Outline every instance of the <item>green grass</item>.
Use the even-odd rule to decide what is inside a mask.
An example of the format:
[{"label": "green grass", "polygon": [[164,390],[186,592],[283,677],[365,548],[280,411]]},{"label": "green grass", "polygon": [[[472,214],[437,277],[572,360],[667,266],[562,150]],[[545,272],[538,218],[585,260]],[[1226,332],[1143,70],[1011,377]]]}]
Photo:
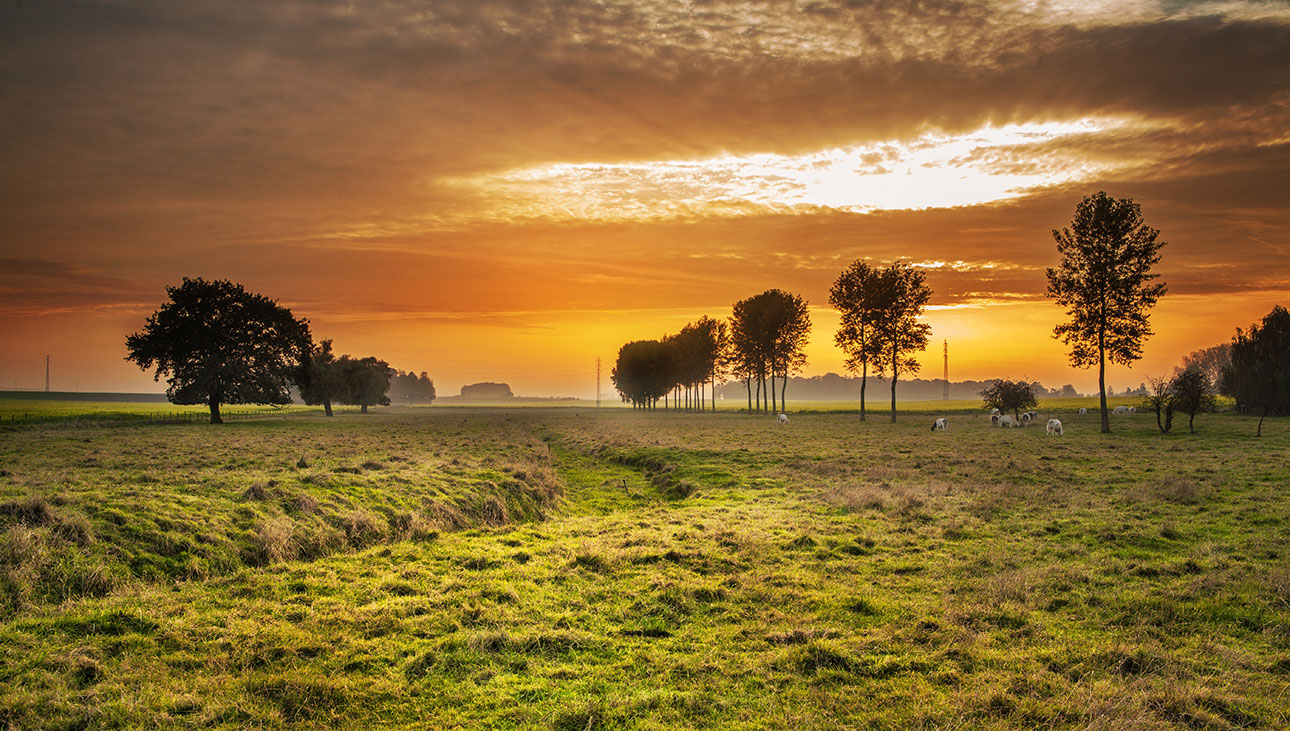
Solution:
[{"label": "green grass", "polygon": [[[1099,435],[1097,415],[1064,414],[1066,437],[1049,439],[1040,428],[1001,430],[974,416],[952,417],[948,433],[929,433],[931,413],[862,422],[846,413],[798,413],[785,427],[764,416],[581,409],[433,409],[228,424],[28,428],[0,432],[0,566],[16,599],[0,622],[0,723],[20,728],[190,727],[619,728],[1279,728],[1290,724],[1284,700],[1290,676],[1290,424],[1273,420],[1255,440],[1253,419],[1227,414],[1198,417],[1199,434],[1159,435],[1148,415],[1114,420],[1115,434]],[[88,564],[112,580],[92,593],[67,590]],[[190,575],[179,568],[198,559],[207,567]]]}]

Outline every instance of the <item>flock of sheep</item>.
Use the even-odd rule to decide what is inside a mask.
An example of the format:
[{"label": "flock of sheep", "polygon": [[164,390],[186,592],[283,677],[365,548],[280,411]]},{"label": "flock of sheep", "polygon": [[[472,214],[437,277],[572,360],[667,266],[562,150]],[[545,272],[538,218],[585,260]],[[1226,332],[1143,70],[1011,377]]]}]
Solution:
[{"label": "flock of sheep", "polygon": [[[1039,416],[1036,411],[1029,411],[1021,414],[1019,419],[1007,414],[1002,414],[999,408],[994,408],[989,413],[992,426],[1001,427],[1014,427],[1027,426],[1038,420]],[[1047,436],[1063,436],[1063,426],[1061,420],[1051,417],[1047,422],[1046,431]],[[939,417],[934,420],[931,431],[945,431],[948,426],[948,419],[944,417]],[[1116,406],[1112,413],[1118,415],[1136,415],[1136,408],[1131,406]],[[777,423],[782,425],[788,423],[789,417],[784,413],[778,413],[777,418]],[[1087,409],[1082,407],[1077,411],[1081,415],[1087,415]]]}]

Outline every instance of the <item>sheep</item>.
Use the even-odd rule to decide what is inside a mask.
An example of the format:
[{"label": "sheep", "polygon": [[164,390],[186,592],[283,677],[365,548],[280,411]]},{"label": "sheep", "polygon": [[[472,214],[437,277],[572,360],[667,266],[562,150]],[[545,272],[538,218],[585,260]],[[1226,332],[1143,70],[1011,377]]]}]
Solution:
[{"label": "sheep", "polygon": [[931,429],[933,431],[943,431],[947,429],[947,419],[942,417],[935,419]]},{"label": "sheep", "polygon": [[1038,413],[1033,411],[1029,411],[1021,414],[1021,423],[1023,426],[1027,426],[1038,418]]},{"label": "sheep", "polygon": [[1048,420],[1046,430],[1046,434],[1052,436],[1050,435],[1063,436],[1063,428],[1060,420],[1053,418]]},{"label": "sheep", "polygon": [[1000,409],[998,408],[992,408],[990,412],[988,412],[992,415],[1000,415],[1001,413]]},{"label": "sheep", "polygon": [[788,424],[788,416],[784,413],[780,413],[777,417],[777,424]]},{"label": "sheep", "polygon": [[993,427],[997,427],[1002,426],[1001,419],[1002,421],[1002,416],[996,413],[991,415],[991,423]]},{"label": "sheep", "polygon": [[1018,427],[1022,425],[1011,415],[1005,415],[1000,416],[1000,427]]},{"label": "sheep", "polygon": [[1112,413],[1116,415],[1124,415],[1128,413],[1128,407],[1121,405],[1114,408]]},{"label": "sheep", "polygon": [[1136,414],[1136,407],[1130,406],[1131,407],[1128,407],[1127,413],[1130,417]]},{"label": "sheep", "polygon": [[1086,415],[1087,413],[1087,408],[1083,407],[1079,408],[1078,413],[1081,415]]}]

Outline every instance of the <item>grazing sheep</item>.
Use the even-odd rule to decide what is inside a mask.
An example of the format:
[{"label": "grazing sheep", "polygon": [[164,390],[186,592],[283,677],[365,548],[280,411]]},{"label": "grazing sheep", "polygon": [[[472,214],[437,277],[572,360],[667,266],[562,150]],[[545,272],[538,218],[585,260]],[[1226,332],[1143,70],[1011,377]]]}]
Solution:
[{"label": "grazing sheep", "polygon": [[786,414],[780,413],[777,417],[777,424],[788,424],[788,418]]},{"label": "grazing sheep", "polygon": [[1048,420],[1046,430],[1047,435],[1063,436],[1063,431],[1062,422],[1059,420],[1054,418]]},{"label": "grazing sheep", "polygon": [[1038,418],[1037,412],[1033,411],[1029,411],[1021,414],[1021,422],[1023,426],[1027,426]]},{"label": "grazing sheep", "polygon": [[1000,427],[1018,427],[1022,425],[1011,415],[1005,415],[1000,416]]},{"label": "grazing sheep", "polygon": [[947,429],[947,419],[942,417],[935,420],[932,426],[932,431],[943,431]]},{"label": "grazing sheep", "polygon": [[1002,426],[1001,419],[1002,421],[1002,415],[996,413],[991,415],[991,422],[992,426],[997,427]]},{"label": "grazing sheep", "polygon": [[1126,415],[1128,412],[1128,407],[1120,405],[1122,406],[1117,406],[1113,409],[1112,413],[1116,415]]},{"label": "grazing sheep", "polygon": [[1001,412],[999,408],[993,408],[990,412],[991,415],[997,415],[1001,414]]},{"label": "grazing sheep", "polygon": [[1127,411],[1128,415],[1132,416],[1136,414],[1136,407],[1130,406]]},{"label": "grazing sheep", "polygon": [[1078,413],[1081,415],[1086,415],[1087,413],[1087,408],[1082,407],[1078,409]]}]

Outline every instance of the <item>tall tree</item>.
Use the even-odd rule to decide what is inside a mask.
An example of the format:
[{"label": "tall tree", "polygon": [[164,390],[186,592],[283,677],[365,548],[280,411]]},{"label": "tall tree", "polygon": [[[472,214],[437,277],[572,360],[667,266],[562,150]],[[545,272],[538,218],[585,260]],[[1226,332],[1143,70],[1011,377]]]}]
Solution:
[{"label": "tall tree", "polygon": [[921,368],[915,355],[926,348],[931,327],[919,320],[933,292],[926,284],[924,272],[902,262],[896,262],[881,270],[876,298],[877,312],[875,318],[875,346],[882,355],[876,361],[880,375],[890,372],[891,402],[891,422],[896,422],[896,388],[900,374],[915,374]]},{"label": "tall tree", "polygon": [[1290,312],[1278,305],[1259,323],[1254,323],[1245,333],[1238,328],[1231,347],[1231,365],[1223,369],[1221,387],[1223,394],[1234,397],[1238,409],[1256,411],[1261,414],[1255,436],[1261,436],[1261,427],[1268,413],[1290,413]]},{"label": "tall tree", "polygon": [[290,310],[263,296],[245,291],[242,285],[225,280],[183,279],[182,285],[166,288],[170,301],[162,304],[148,319],[143,330],[126,339],[127,358],[146,370],[155,366],[154,381],[167,376],[167,396],[175,404],[208,404],[211,424],[221,423],[220,404],[290,404],[289,385],[299,376],[301,366],[313,348],[307,320],[294,318]]},{"label": "tall tree", "polygon": [[[783,407],[777,404],[786,396],[786,381],[791,374],[800,370],[805,364],[804,346],[809,337],[810,322],[806,301],[801,297],[776,289],[772,289],[736,303],[731,317],[730,340],[738,370],[744,370],[757,379],[758,408],[776,410]],[[778,376],[781,380],[779,394],[775,393],[775,380]]]},{"label": "tall tree", "polygon": [[860,373],[860,420],[866,420],[866,384],[869,365],[882,357],[880,345],[877,339],[877,317],[881,284],[879,271],[862,261],[857,260],[841,273],[830,290],[830,303],[841,315],[840,327],[835,336],[835,341],[847,356],[845,364],[850,373]]},{"label": "tall tree", "polygon": [[332,341],[328,339],[313,347],[301,367],[301,371],[297,380],[303,402],[312,405],[323,405],[327,417],[333,416],[333,403],[343,400],[346,387],[344,374],[337,365],[337,361],[332,351]]},{"label": "tall tree", "polygon": [[1151,283],[1159,277],[1150,270],[1161,260],[1160,250],[1166,243],[1158,240],[1159,231],[1144,224],[1139,206],[1130,199],[1115,199],[1100,191],[1083,199],[1078,205],[1070,228],[1052,231],[1061,260],[1057,267],[1047,269],[1047,295],[1066,308],[1070,321],[1056,326],[1053,334],[1071,347],[1070,358],[1074,367],[1098,366],[1102,433],[1110,433],[1105,376],[1106,361],[1127,365],[1140,358],[1142,344],[1151,334],[1147,312],[1167,290],[1165,283]]}]

